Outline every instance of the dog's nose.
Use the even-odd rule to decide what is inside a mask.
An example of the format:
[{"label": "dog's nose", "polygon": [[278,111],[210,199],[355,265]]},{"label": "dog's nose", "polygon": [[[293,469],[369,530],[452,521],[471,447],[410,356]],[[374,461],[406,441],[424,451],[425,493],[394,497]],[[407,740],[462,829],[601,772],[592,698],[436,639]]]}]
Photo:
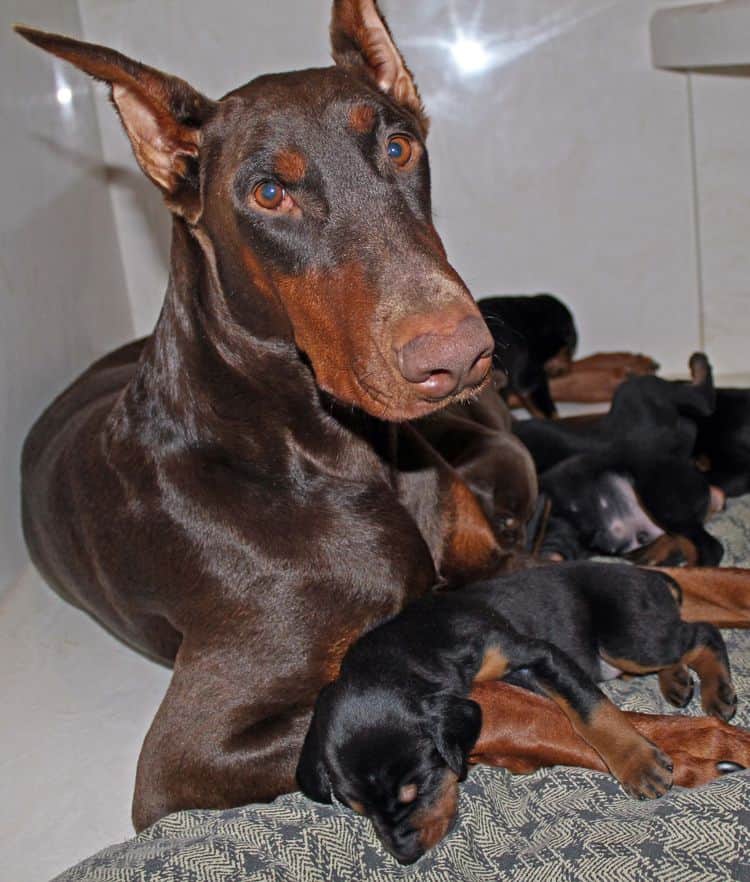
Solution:
[{"label": "dog's nose", "polygon": [[405,379],[416,386],[424,397],[434,400],[439,400],[468,387],[478,385],[484,378],[490,369],[494,347],[494,342],[484,322],[479,316],[470,315],[463,318],[446,333],[429,330],[411,337],[403,345],[395,347],[399,371]]}]

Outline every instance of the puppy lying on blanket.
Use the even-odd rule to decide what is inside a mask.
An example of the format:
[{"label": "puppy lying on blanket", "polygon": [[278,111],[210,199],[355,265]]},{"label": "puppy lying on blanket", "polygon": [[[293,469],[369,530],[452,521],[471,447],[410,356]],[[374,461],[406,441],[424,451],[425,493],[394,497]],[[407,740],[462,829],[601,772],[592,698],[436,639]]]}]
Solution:
[{"label": "puppy lying on blanket", "polygon": [[297,767],[297,779],[304,793],[318,802],[330,802],[332,796],[370,818],[384,847],[401,863],[412,863],[444,837],[455,821],[459,781],[466,776],[468,758],[481,730],[481,707],[467,697],[474,682],[501,678],[550,697],[565,713],[574,729],[593,747],[630,795],[642,799],[662,796],[672,785],[671,759],[638,732],[593,682],[625,673],[638,674],[658,672],[662,692],[673,705],[684,708],[694,694],[689,668],[700,676],[702,709],[707,713],[728,721],[737,709],[724,641],[714,625],[680,621],[680,588],[665,574],[626,566],[578,562],[534,569],[424,598],[362,637],[344,656],[339,678],[320,693]]}]

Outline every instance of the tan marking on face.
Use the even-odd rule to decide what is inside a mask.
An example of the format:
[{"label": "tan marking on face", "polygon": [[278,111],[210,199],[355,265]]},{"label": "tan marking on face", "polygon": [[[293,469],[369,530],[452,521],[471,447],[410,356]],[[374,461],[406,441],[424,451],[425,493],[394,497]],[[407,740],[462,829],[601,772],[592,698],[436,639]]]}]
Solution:
[{"label": "tan marking on face", "polygon": [[507,672],[509,664],[508,660],[498,648],[494,647],[490,647],[485,653],[481,666],[474,680],[475,683],[490,680],[501,679]]},{"label": "tan marking on face", "polygon": [[[391,318],[382,318],[387,297],[368,276],[366,269],[359,261],[350,261],[330,271],[309,270],[298,275],[274,275],[277,294],[292,325],[295,344],[309,357],[318,386],[342,402],[355,405],[383,421],[401,421],[424,416],[450,403],[477,394],[482,388],[466,389],[454,397],[435,401],[424,399],[418,390],[399,374],[395,352],[397,323]],[[424,322],[425,332],[432,331],[447,310],[435,310],[420,302],[416,313]],[[468,314],[477,309],[466,292],[466,303],[459,302],[459,307]]]},{"label": "tan marking on face", "polygon": [[359,405],[371,413],[377,410],[378,400],[367,402],[357,379],[358,372],[374,374],[368,378],[373,386],[384,384],[378,373],[389,373],[383,362],[376,373],[370,366],[376,355],[372,332],[379,295],[366,281],[362,267],[356,264],[337,267],[335,273],[309,272],[299,276],[288,276],[277,279],[279,294],[292,324],[296,344],[310,358],[318,385],[342,401]]},{"label": "tan marking on face", "polygon": [[285,149],[277,152],[274,158],[274,170],[276,175],[282,182],[291,184],[300,182],[305,174],[307,166],[306,158],[297,151],[290,149]]},{"label": "tan marking on face", "polygon": [[376,118],[376,112],[370,105],[359,104],[352,107],[349,113],[349,126],[356,132],[360,134],[366,134],[373,130]]},{"label": "tan marking on face", "polygon": [[357,801],[352,800],[349,803],[350,808],[358,814],[364,816],[366,813],[363,804]]},{"label": "tan marking on face", "polygon": [[426,851],[438,844],[449,831],[456,817],[458,802],[458,778],[451,770],[446,770],[444,777],[438,788],[435,800],[428,806],[415,813],[412,819],[412,824],[417,831],[421,846]]},{"label": "tan marking on face", "polygon": [[418,786],[414,783],[405,785],[400,788],[398,795],[398,799],[402,804],[408,804],[414,801],[418,794]]}]

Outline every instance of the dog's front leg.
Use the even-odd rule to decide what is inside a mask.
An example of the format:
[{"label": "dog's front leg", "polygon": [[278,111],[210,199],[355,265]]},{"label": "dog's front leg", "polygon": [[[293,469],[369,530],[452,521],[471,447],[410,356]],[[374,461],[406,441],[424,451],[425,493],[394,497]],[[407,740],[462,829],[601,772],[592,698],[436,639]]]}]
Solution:
[{"label": "dog's front leg", "polygon": [[687,567],[683,568],[660,568],[678,583],[683,593],[681,615],[684,620],[692,622],[707,621],[718,627],[729,628],[750,628],[750,568],[724,568]]},{"label": "dog's front leg", "polygon": [[[548,698],[502,682],[484,682],[475,684],[470,697],[481,705],[483,716],[481,733],[469,762],[502,767],[514,773],[528,773],[543,767],[563,765],[607,771],[607,767],[597,752],[575,732],[560,708]],[[750,768],[750,732],[712,717],[689,717],[677,715],[651,715],[625,712],[627,722],[672,758],[674,784],[686,787],[700,786],[735,768]]]},{"label": "dog's front leg", "polygon": [[257,801],[268,801],[281,794],[295,790],[295,768],[312,711],[309,697],[317,691],[308,684],[304,701],[305,678],[293,674],[294,659],[287,659],[289,678],[281,682],[276,668],[276,682],[263,681],[262,669],[268,670],[260,654],[257,665],[238,655],[230,634],[223,648],[207,648],[189,657],[181,650],[178,655],[172,681],[146,737],[138,762],[132,815],[135,828],[138,832],[171,812],[191,808],[226,808]]}]

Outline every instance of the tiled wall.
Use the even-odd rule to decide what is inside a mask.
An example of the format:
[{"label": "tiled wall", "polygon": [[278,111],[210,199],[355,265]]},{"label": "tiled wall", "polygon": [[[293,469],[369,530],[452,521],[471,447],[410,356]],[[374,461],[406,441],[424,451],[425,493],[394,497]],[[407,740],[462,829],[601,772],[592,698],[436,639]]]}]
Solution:
[{"label": "tiled wall", "polygon": [[[700,292],[704,295],[706,336],[714,360],[724,373],[746,370],[743,339],[750,326],[740,307],[750,275],[750,250],[745,247],[750,119],[742,110],[747,82],[694,80],[702,251],[697,248],[687,77],[651,68],[648,25],[653,10],[685,0],[423,0],[419,3],[382,0],[395,35],[416,74],[434,122],[430,139],[437,223],[453,260],[476,294],[555,290],[573,305],[582,331],[582,351],[631,348],[655,354],[668,372],[680,372],[701,338]],[[182,75],[214,97],[261,72],[327,63],[328,0],[277,0],[273,3],[221,0],[206,4],[176,0],[79,0],[86,34]],[[157,197],[139,178],[118,125],[103,97],[98,101],[107,160],[126,170],[115,184],[115,208],[136,326],[143,334],[153,325],[164,286],[168,224]],[[491,62],[484,74],[460,75],[451,50],[459,33],[482,41]]]},{"label": "tiled wall", "polygon": [[87,81],[12,33],[11,22],[23,22],[69,33],[80,33],[80,23],[76,0],[5,0],[0,11],[0,194],[0,477],[0,593],[15,577],[26,558],[20,538],[19,509],[19,460],[22,441],[31,423],[57,392],[93,359],[132,335],[133,327],[103,163],[94,106]]}]

